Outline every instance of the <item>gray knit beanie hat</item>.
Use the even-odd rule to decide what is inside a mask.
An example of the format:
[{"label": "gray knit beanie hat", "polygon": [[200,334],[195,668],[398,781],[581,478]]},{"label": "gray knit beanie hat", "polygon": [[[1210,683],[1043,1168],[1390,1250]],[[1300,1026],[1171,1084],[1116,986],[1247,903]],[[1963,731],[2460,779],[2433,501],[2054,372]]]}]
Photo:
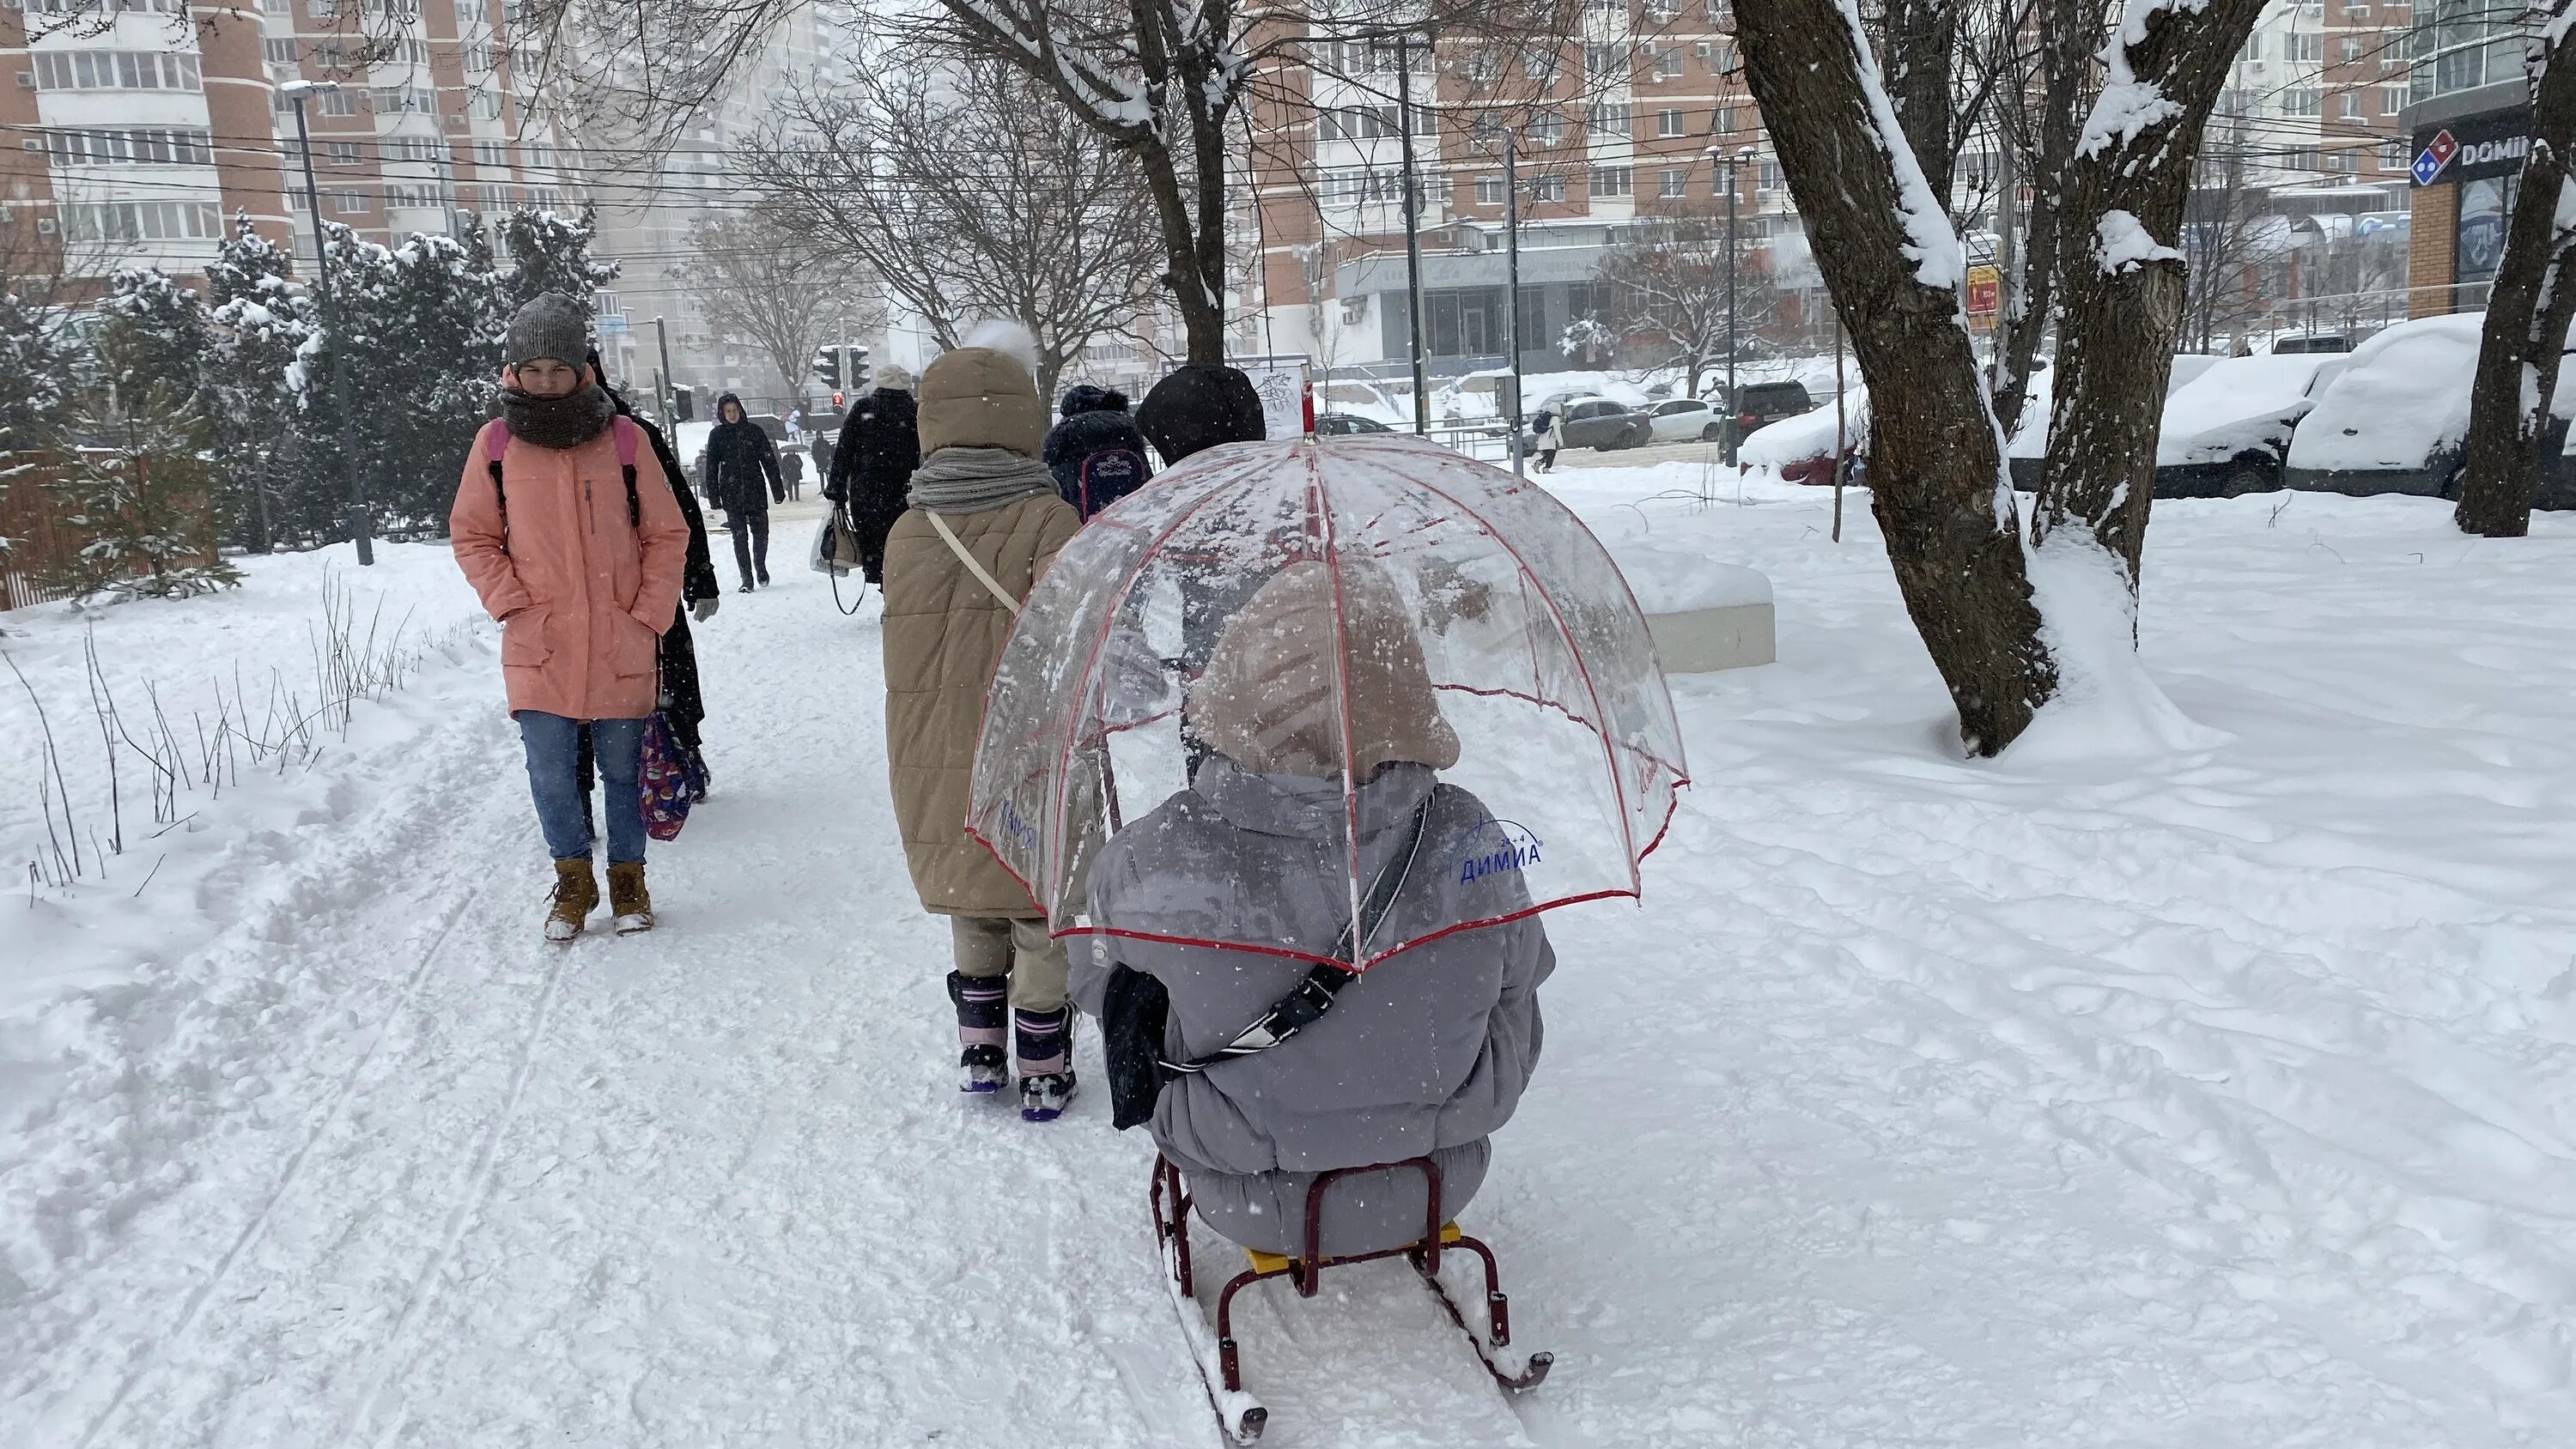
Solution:
[{"label": "gray knit beanie hat", "polygon": [[555,359],[577,368],[582,366],[589,350],[588,336],[590,309],[561,292],[545,292],[528,301],[513,317],[507,329],[504,361],[513,366],[537,359]]}]

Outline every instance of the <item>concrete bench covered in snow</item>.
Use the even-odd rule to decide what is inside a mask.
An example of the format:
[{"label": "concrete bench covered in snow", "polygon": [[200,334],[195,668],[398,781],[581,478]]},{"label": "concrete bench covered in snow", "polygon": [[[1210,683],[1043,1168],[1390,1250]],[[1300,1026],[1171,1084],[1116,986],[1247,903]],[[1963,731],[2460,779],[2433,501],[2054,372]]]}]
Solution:
[{"label": "concrete bench covered in snow", "polygon": [[1634,542],[1610,545],[1611,554],[1637,597],[1666,674],[1697,673],[1767,664],[1776,660],[1776,624],[1772,591],[1768,578],[1752,568],[1714,561],[1691,553]]}]

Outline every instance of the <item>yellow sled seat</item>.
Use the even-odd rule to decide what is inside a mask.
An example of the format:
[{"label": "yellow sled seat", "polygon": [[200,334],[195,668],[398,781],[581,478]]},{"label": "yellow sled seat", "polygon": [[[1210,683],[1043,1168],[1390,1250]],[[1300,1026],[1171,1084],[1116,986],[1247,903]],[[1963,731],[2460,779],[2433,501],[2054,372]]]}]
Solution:
[{"label": "yellow sled seat", "polygon": [[[1263,1276],[1287,1272],[1293,1260],[1290,1256],[1246,1248],[1245,1252],[1252,1271]],[[1440,1241],[1444,1247],[1455,1244],[1463,1234],[1453,1220],[1443,1225],[1440,1232]]]}]

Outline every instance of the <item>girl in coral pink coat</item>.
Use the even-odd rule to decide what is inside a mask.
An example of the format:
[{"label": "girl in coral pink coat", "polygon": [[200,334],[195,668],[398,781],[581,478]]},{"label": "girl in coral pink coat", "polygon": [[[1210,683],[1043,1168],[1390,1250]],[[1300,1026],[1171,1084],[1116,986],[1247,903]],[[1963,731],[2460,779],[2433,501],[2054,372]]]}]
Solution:
[{"label": "girl in coral pink coat", "polygon": [[611,907],[619,934],[650,929],[654,917],[644,878],[646,839],[636,784],[642,735],[658,694],[657,643],[678,605],[690,531],[657,462],[587,367],[587,310],[569,297],[548,292],[519,309],[508,330],[503,415],[485,428],[464,468],[450,522],[454,553],[487,610],[503,626],[502,663],[509,710],[520,725],[536,812],[558,878],[544,934],[558,943],[576,938],[600,896],[592,865],[592,827],[579,773],[581,725],[590,724],[605,801]]}]

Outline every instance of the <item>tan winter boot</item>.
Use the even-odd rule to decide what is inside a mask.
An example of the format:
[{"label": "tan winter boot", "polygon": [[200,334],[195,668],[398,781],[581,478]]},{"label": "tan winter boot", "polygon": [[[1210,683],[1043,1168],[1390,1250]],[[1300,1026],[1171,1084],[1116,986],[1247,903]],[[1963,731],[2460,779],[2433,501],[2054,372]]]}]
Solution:
[{"label": "tan winter boot", "polygon": [[560,859],[554,862],[557,876],[551,908],[544,925],[545,938],[552,943],[569,943],[583,931],[587,915],[599,904],[600,896],[590,857]]},{"label": "tan winter boot", "polygon": [[611,863],[607,870],[615,933],[622,935],[650,931],[654,925],[654,916],[644,874],[644,864],[636,863]]}]

